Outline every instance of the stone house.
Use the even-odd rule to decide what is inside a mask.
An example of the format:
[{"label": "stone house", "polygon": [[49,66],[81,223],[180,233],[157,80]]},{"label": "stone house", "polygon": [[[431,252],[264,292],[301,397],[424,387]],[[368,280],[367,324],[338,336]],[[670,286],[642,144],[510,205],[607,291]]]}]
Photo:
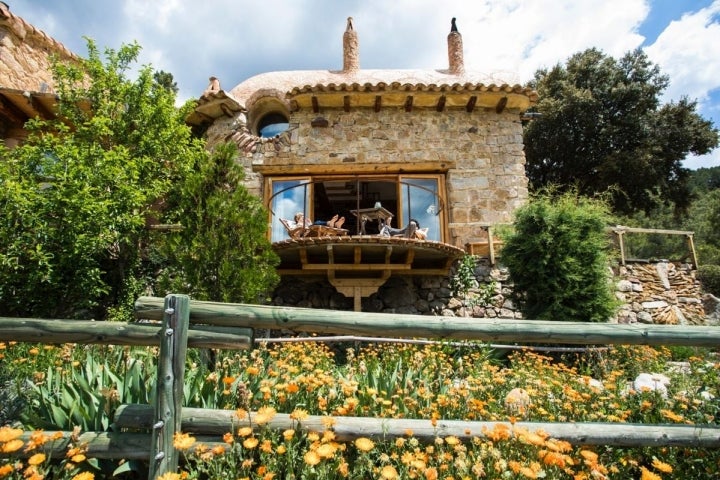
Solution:
[{"label": "stone house", "polygon": [[73,61],[78,58],[60,43],[12,13],[6,3],[0,1],[0,138],[7,147],[14,147],[26,137],[24,126],[27,120],[38,117],[46,119],[55,117],[56,96],[54,92],[51,65],[51,59],[54,54],[60,61]]},{"label": "stone house", "polygon": [[[511,222],[513,211],[526,201],[528,194],[521,117],[538,97],[532,89],[489,75],[464,69],[462,38],[453,19],[447,40],[449,67],[441,70],[365,70],[360,68],[358,35],[350,17],[343,38],[343,70],[267,72],[248,79],[226,92],[214,76],[187,122],[207,137],[209,149],[225,140],[237,143],[246,175],[245,187],[262,198],[269,210],[268,235],[281,258],[280,273],[287,276],[325,276],[336,290],[355,300],[355,308],[360,310],[360,299],[376,292],[390,277],[446,275],[453,263],[470,247],[486,240],[488,225]],[[291,239],[287,224],[298,211],[315,221],[343,217],[342,231],[313,234],[311,229]],[[424,238],[386,237],[378,235],[389,216],[394,228],[412,224],[427,229]]]}]

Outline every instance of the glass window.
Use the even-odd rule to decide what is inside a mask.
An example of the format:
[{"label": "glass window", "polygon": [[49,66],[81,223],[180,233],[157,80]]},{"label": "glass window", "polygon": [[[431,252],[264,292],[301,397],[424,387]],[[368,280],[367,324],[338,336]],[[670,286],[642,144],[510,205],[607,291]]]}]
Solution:
[{"label": "glass window", "polygon": [[306,217],[310,218],[312,210],[311,196],[311,187],[309,179],[305,179],[277,180],[272,181],[272,194],[270,207],[272,212],[271,235],[271,241],[278,241],[289,238],[287,231],[280,221],[280,219],[292,220],[297,212],[303,212]]},{"label": "glass window", "polygon": [[420,228],[429,228],[428,233],[427,240],[441,241],[441,228],[440,215],[441,209],[437,178],[418,178],[402,177],[400,185],[400,201],[403,221],[406,225],[411,219],[415,219],[418,223]]}]

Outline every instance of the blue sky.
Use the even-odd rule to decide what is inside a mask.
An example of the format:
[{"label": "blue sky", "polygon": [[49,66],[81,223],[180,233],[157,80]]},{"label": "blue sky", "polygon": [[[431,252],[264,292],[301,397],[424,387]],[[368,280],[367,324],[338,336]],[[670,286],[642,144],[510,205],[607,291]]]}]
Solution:
[{"label": "blue sky", "polygon": [[[595,47],[616,58],[640,46],[671,80],[663,101],[678,100],[682,95],[698,101],[700,113],[720,128],[720,0],[442,0],[208,0],[200,3],[183,0],[118,0],[106,3],[95,0],[4,0],[12,11],[82,56],[87,52],[83,35],[91,38],[101,47],[115,48],[135,40],[143,47],[141,62],[172,73],[180,89],[180,99],[198,97],[207,85],[209,75],[216,75],[226,91],[255,74],[279,70],[339,69],[342,65],[342,35],[347,17],[352,15],[360,40],[361,68],[422,69],[447,69],[447,38],[451,17],[456,17],[463,37],[466,67],[519,83],[527,81],[538,68],[549,67],[586,48]],[[685,160],[686,167],[694,168],[720,165],[720,148],[710,154]]]}]

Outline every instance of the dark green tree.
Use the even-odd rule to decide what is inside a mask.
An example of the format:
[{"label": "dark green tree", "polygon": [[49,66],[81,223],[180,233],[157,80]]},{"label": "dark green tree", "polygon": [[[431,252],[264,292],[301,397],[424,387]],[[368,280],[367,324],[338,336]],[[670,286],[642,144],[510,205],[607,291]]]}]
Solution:
[{"label": "dark green tree", "polygon": [[546,194],[533,197],[529,203],[517,210],[513,232],[506,237],[502,255],[504,264],[508,267],[513,285],[513,299],[526,318],[533,319],[587,322],[604,322],[613,314],[616,305],[608,276],[608,255],[610,244],[605,228],[609,217],[608,209],[605,203],[570,193],[566,193],[556,198]]},{"label": "dark green tree", "polygon": [[166,72],[161,70],[154,73],[153,78],[156,83],[174,94],[178,94],[178,88],[177,84],[174,80],[172,73]]},{"label": "dark green tree", "polygon": [[228,143],[216,147],[213,155],[196,166],[195,170],[178,186],[179,195],[170,200],[167,215],[185,226],[181,232],[169,235],[160,252],[168,266],[162,271],[158,288],[164,292],[186,293],[200,300],[252,303],[263,302],[278,278],[275,270],[278,260],[267,237],[267,212],[257,197],[251,195],[243,185],[244,170],[235,160],[237,152],[236,145]]},{"label": "dark green tree", "polygon": [[526,125],[524,134],[527,162],[527,172],[532,188],[536,191],[551,184],[563,190],[574,189],[584,196],[610,191],[612,207],[617,212],[625,214],[640,210],[648,211],[660,202],[672,203],[681,211],[689,205],[688,171],[681,163],[688,154],[705,154],[718,145],[718,133],[711,123],[696,113],[696,103],[685,98],[665,105],[660,105],[660,97],[669,81],[641,50],[630,52],[617,61],[595,48],[571,56],[565,64],[537,71],[532,85],[537,89],[540,99],[535,109],[543,115]]}]

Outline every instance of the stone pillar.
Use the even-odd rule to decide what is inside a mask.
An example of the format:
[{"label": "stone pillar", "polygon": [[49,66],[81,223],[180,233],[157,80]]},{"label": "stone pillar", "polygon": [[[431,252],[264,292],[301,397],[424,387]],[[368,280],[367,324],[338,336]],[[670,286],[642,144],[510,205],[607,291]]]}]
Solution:
[{"label": "stone pillar", "polygon": [[449,72],[454,75],[459,75],[463,74],[465,70],[464,66],[463,49],[462,37],[456,26],[456,19],[452,17],[451,26],[451,31],[447,38],[448,44]]},{"label": "stone pillar", "polygon": [[359,62],[359,44],[357,32],[353,28],[352,21],[352,17],[348,17],[346,30],[343,36],[343,72],[353,72],[359,70],[360,67]]}]

